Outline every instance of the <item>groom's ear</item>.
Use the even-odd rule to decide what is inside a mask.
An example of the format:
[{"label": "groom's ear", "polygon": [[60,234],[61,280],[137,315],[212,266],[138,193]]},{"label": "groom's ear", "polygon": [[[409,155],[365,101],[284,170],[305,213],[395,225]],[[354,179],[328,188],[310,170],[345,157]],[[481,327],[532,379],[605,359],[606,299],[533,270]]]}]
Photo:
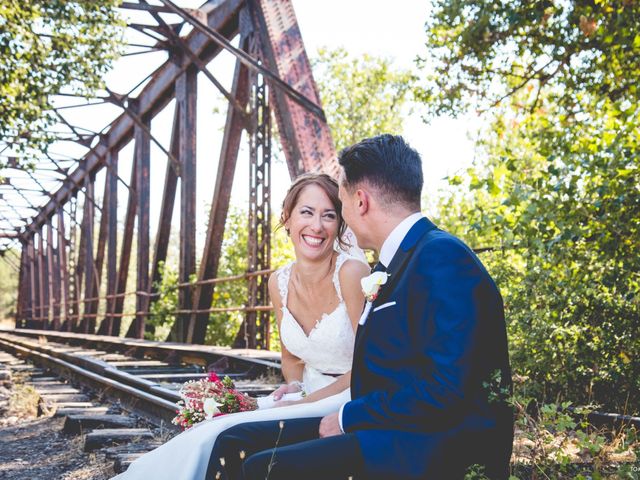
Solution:
[{"label": "groom's ear", "polygon": [[357,202],[357,206],[358,210],[361,215],[365,214],[369,210],[370,202],[370,197],[367,191],[359,188],[356,192]]}]

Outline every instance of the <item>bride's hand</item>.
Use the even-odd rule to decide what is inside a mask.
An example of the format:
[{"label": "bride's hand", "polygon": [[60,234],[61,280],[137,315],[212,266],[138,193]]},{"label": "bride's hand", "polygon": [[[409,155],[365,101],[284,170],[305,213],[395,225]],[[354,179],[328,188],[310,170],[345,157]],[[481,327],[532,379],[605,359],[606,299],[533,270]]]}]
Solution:
[{"label": "bride's hand", "polygon": [[280,401],[284,394],[300,392],[302,390],[301,386],[301,382],[295,381],[282,385],[272,393],[273,398],[275,402]]}]

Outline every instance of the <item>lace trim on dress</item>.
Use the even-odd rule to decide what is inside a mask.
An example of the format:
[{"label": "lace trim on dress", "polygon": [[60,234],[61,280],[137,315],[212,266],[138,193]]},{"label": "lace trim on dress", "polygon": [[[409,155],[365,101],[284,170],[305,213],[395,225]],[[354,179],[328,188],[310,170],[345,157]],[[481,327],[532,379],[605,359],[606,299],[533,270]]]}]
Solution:
[{"label": "lace trim on dress", "polygon": [[287,306],[288,287],[292,265],[296,262],[291,262],[283,267],[277,272],[278,286],[281,297],[283,307]]},{"label": "lace trim on dress", "polygon": [[341,254],[337,257],[333,278],[333,283],[338,297],[341,304],[343,301],[340,284],[339,277],[339,273],[340,269],[345,262],[351,258],[347,255]]}]

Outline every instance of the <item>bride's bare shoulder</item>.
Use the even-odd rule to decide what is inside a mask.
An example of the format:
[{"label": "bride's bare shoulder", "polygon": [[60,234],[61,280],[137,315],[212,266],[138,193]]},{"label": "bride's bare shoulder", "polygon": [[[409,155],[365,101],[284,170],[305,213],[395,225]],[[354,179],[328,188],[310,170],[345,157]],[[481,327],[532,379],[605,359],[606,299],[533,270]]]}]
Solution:
[{"label": "bride's bare shoulder", "polygon": [[340,283],[342,290],[354,288],[359,291],[360,289],[360,280],[369,274],[370,270],[369,266],[360,260],[352,259],[348,259],[343,264],[339,272]]}]

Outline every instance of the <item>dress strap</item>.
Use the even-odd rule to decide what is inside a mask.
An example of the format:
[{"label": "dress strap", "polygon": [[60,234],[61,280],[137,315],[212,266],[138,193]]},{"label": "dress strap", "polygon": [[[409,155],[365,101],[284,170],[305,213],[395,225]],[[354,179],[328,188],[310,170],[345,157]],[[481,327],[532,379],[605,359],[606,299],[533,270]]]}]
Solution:
[{"label": "dress strap", "polygon": [[277,275],[279,292],[281,296],[282,305],[286,307],[287,305],[288,290],[288,286],[290,278],[291,270],[294,262],[291,262],[278,270]]},{"label": "dress strap", "polygon": [[333,282],[340,302],[343,302],[343,299],[341,291],[339,277],[339,273],[340,269],[345,262],[350,259],[350,256],[343,254],[339,254],[337,258],[334,272],[333,277]]}]

